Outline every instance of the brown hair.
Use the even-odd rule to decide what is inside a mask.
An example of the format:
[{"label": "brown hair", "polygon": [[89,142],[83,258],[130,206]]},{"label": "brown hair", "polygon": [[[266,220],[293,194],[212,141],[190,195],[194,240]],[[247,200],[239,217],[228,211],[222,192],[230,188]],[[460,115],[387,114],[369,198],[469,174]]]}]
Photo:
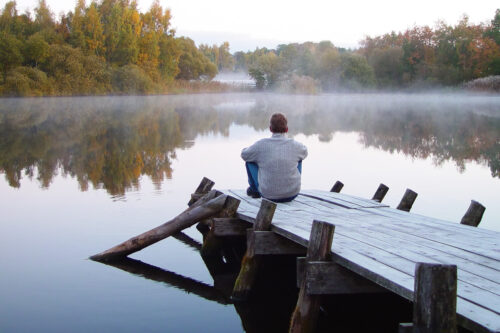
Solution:
[{"label": "brown hair", "polygon": [[271,116],[270,123],[270,128],[271,132],[276,133],[283,133],[287,132],[287,118],[281,113],[276,113]]}]

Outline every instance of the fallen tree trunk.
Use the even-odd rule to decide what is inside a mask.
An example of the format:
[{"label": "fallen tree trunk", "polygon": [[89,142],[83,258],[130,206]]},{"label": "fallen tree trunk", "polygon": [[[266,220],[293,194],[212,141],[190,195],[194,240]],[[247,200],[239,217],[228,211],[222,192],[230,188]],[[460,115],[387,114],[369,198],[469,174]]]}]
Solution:
[{"label": "fallen tree trunk", "polygon": [[[101,253],[91,256],[90,259],[97,261],[110,261],[125,257],[157,242],[182,230],[189,227],[202,220],[213,216],[223,209],[227,198],[227,195],[221,195],[199,205],[194,205],[173,219],[161,225],[142,234],[132,238]],[[213,195],[213,191],[205,195],[208,198]],[[203,198],[199,200],[200,203],[204,201]]]}]

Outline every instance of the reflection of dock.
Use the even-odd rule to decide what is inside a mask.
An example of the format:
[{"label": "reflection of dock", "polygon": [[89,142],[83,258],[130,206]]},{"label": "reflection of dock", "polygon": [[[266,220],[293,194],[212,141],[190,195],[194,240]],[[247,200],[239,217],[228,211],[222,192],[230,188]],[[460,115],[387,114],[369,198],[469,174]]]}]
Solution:
[{"label": "reflection of dock", "polygon": [[[500,236],[498,232],[483,230],[465,224],[478,224],[484,208],[474,202],[461,224],[448,222],[408,213],[417,194],[408,189],[397,210],[380,203],[388,189],[382,185],[371,200],[338,193],[342,187],[336,185],[331,192],[310,190],[304,191],[292,202],[277,204],[264,199],[252,199],[241,190],[209,191],[214,183],[205,179],[190,200],[190,208],[169,222],[93,257],[101,261],[112,260],[112,265],[136,274],[135,264],[124,269],[113,262],[116,258],[139,250],[145,246],[143,242],[158,241],[173,234],[171,227],[184,228],[197,223],[204,237],[201,254],[214,280],[225,281],[224,293],[237,302],[241,316],[247,313],[241,305],[255,294],[256,282],[262,270],[265,257],[280,260],[296,257],[297,270],[282,270],[276,266],[274,274],[282,275],[283,281],[294,278],[300,290],[290,326],[290,332],[314,332],[319,312],[334,297],[352,300],[394,297],[413,302],[413,313],[396,314],[389,311],[382,315],[400,324],[398,332],[456,332],[457,327],[476,332],[500,332]],[[165,276],[162,270],[140,262],[146,273],[138,274],[157,281]],[[197,295],[218,300],[209,286],[192,283]],[[386,304],[380,303],[372,312],[380,311]],[[197,248],[196,242],[183,239]],[[240,271],[235,281],[232,273]],[[413,317],[412,323],[404,324],[408,319]]]}]

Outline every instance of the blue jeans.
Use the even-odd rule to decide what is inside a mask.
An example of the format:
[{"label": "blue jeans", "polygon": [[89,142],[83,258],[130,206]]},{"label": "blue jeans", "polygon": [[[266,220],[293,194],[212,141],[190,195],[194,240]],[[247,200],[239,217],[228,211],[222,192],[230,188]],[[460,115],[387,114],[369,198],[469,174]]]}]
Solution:
[{"label": "blue jeans", "polygon": [[[258,189],[259,188],[258,179],[258,170],[259,168],[257,164],[253,162],[246,162],[245,164],[248,178],[248,182],[250,187],[250,190],[256,193],[260,193]],[[275,202],[288,202],[293,200],[297,195],[295,195],[295,196],[287,198],[275,199],[267,199]],[[297,167],[300,174],[302,171],[302,161],[299,161]]]}]

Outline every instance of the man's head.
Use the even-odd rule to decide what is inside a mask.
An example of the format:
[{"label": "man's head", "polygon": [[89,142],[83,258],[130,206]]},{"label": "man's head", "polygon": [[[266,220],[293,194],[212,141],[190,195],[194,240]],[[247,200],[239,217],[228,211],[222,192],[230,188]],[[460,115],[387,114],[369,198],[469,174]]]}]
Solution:
[{"label": "man's head", "polygon": [[287,118],[281,113],[276,113],[271,116],[270,123],[270,131],[273,133],[284,133],[288,132],[287,122]]}]

